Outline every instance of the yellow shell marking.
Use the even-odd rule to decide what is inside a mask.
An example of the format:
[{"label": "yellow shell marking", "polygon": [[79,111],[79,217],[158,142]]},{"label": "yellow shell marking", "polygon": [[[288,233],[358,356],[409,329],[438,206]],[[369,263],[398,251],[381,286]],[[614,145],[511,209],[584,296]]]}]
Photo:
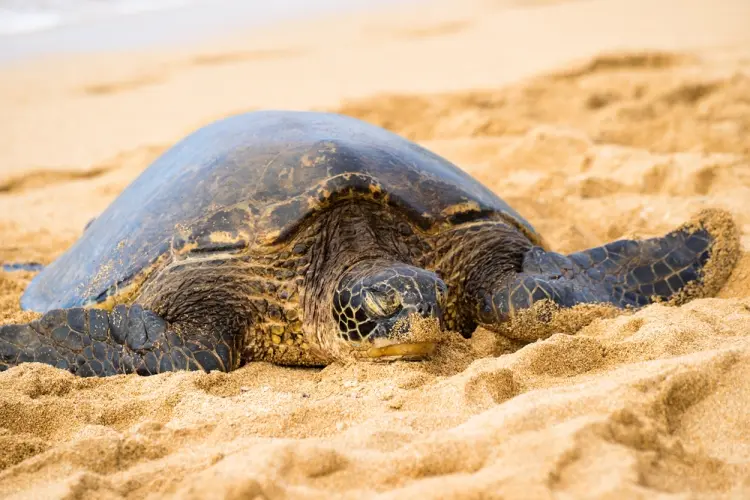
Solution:
[{"label": "yellow shell marking", "polygon": [[481,210],[481,208],[477,202],[472,200],[470,200],[465,202],[459,203],[449,206],[442,210],[441,215],[448,217],[458,214],[463,213],[472,212],[476,212]]}]

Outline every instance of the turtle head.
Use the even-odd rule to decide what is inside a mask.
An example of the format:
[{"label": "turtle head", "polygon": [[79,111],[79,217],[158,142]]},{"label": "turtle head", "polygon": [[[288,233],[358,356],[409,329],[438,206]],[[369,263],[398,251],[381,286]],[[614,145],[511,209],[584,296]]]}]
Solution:
[{"label": "turtle head", "polygon": [[[431,353],[434,349],[433,339],[429,339],[429,331],[439,331],[442,324],[443,311],[446,305],[447,289],[445,284],[434,272],[400,263],[378,262],[367,262],[356,265],[347,272],[339,282],[334,293],[332,314],[337,327],[338,336],[359,352],[364,352],[367,358],[421,358]],[[432,329],[423,327],[432,324]]]}]

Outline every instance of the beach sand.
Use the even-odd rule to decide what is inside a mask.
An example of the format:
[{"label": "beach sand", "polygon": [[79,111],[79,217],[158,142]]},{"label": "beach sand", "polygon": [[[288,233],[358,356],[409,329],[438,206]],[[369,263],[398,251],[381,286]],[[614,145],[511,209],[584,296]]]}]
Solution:
[{"label": "beach sand", "polygon": [[[372,498],[750,498],[750,57],[750,2],[697,0],[490,1],[473,0],[300,22],[178,50],[57,57],[14,65],[0,70],[0,262],[53,260],[159,154],[192,129],[226,115],[264,107],[336,110],[379,124],[415,140],[460,165],[523,213],[556,251],[571,252],[620,238],[662,235],[706,207],[728,209],[740,229],[742,252],[736,269],[716,298],[702,298],[678,307],[656,304],[634,313],[597,318],[572,335],[558,334],[522,347],[479,329],[471,341],[451,343],[427,363],[333,365],[323,369],[292,369],[254,362],[232,373],[186,373],[84,380],[44,365],[24,365],[0,374],[0,498]],[[18,298],[33,273],[0,273],[0,323],[23,322],[34,315],[19,311]]]}]

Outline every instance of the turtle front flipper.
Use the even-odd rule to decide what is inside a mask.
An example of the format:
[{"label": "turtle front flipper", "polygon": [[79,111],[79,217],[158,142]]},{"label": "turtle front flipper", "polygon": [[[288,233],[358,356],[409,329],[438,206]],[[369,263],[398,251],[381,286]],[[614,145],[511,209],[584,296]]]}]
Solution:
[{"label": "turtle front flipper", "polygon": [[619,308],[638,308],[660,300],[678,304],[691,299],[715,294],[729,277],[739,255],[739,242],[737,230],[730,216],[725,211],[704,211],[693,221],[662,237],[642,240],[621,240],[566,256],[536,247],[531,248],[523,257],[522,270],[485,297],[479,307],[478,322],[491,329],[517,316],[537,302],[547,300],[564,309],[585,303],[609,304]]},{"label": "turtle front flipper", "polygon": [[76,308],[52,310],[40,318],[27,324],[0,326],[0,372],[23,362],[41,362],[65,369],[79,376],[107,376],[130,373],[145,375],[181,370],[230,371],[238,359],[237,348],[229,337],[197,333],[182,325],[168,323],[154,313],[136,305],[130,306],[118,305],[110,312],[99,309]]}]

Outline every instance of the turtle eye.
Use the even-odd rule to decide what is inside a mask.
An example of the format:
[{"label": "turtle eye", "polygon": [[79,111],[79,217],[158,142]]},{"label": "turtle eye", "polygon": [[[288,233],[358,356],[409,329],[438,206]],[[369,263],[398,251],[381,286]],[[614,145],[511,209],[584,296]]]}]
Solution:
[{"label": "turtle eye", "polygon": [[391,291],[381,291],[371,289],[363,291],[363,304],[368,313],[374,316],[383,317],[387,317],[393,315],[401,309],[401,305],[395,292]]}]

